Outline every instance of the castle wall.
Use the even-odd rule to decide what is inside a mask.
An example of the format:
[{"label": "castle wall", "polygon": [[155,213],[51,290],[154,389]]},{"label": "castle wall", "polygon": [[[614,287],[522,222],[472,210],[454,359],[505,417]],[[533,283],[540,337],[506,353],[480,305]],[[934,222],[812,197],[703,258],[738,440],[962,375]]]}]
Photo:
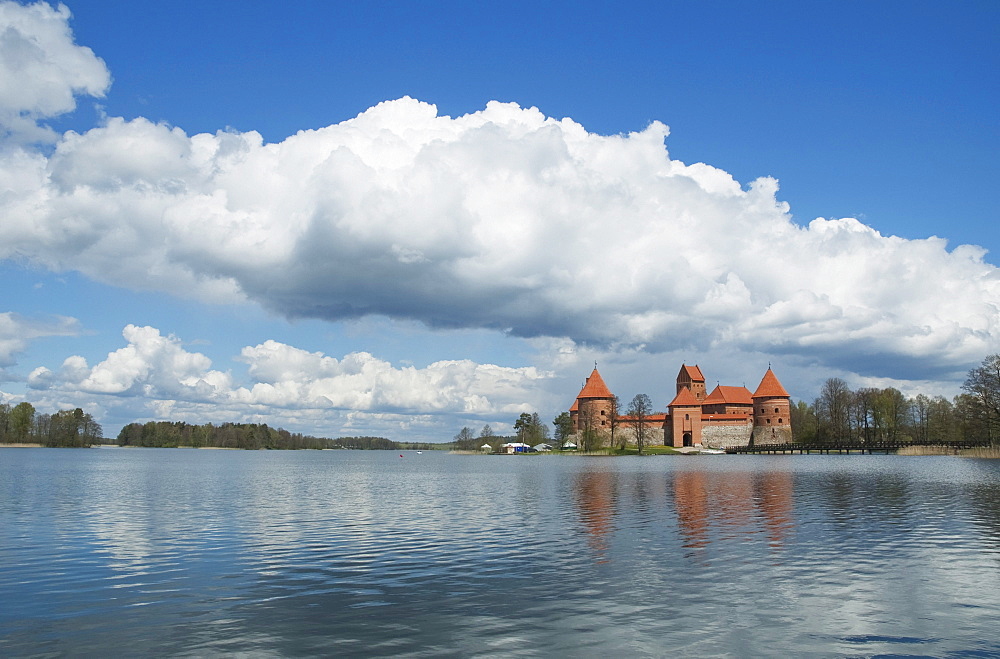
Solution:
[{"label": "castle wall", "polygon": [[738,424],[707,424],[703,426],[701,435],[703,448],[721,449],[729,446],[745,446],[749,444],[753,427],[750,423],[742,423]]},{"label": "castle wall", "polygon": [[763,444],[779,444],[792,443],[792,432],[790,426],[755,426],[753,432],[752,439],[754,445]]},{"label": "castle wall", "polygon": [[[664,441],[665,433],[662,422],[654,426],[651,424],[647,425],[645,446],[664,446]],[[636,446],[635,433],[633,428],[625,426],[620,426],[616,431],[616,442],[623,436],[628,437],[628,446]]]}]

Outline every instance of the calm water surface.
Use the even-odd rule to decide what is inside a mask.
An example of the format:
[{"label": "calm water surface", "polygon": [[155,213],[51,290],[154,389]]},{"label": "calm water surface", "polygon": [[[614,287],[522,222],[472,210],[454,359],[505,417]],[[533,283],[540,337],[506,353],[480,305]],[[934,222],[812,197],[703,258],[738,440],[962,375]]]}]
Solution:
[{"label": "calm water surface", "polygon": [[236,653],[248,656],[333,656],[338,655],[487,656],[1000,656],[1000,461],[934,457],[858,456],[664,456],[640,458],[588,458],[573,456],[485,456],[347,451],[253,452],[168,449],[0,449],[0,656],[207,656]]}]

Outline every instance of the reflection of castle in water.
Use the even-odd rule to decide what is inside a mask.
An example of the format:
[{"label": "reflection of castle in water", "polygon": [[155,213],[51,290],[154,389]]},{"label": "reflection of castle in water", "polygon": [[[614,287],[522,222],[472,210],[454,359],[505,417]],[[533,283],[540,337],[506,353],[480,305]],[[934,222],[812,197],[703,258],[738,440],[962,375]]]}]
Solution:
[{"label": "reflection of castle in water", "polygon": [[601,562],[604,562],[610,543],[610,537],[614,529],[614,519],[616,512],[617,477],[615,473],[604,471],[578,473],[576,502],[579,508],[580,518],[586,532],[588,543]]},{"label": "reflection of castle in water", "polygon": [[[770,471],[761,473],[745,472],[718,472],[694,470],[679,470],[661,482],[669,489],[643,493],[648,501],[639,502],[639,508],[669,509],[671,496],[682,547],[689,549],[705,549],[714,541],[737,538],[751,541],[762,534],[770,548],[781,549],[793,524],[793,476],[790,472]],[[599,562],[607,561],[620,504],[626,507],[625,513],[637,504],[629,496],[624,504],[619,491],[619,473],[604,470],[577,474],[574,496],[580,519],[588,544]]]},{"label": "reflection of castle in water", "polygon": [[684,538],[684,546],[688,548],[703,548],[712,540],[713,531],[729,536],[734,535],[751,535],[763,531],[770,546],[780,549],[793,522],[792,511],[793,478],[789,472],[769,472],[759,473],[741,472],[727,473],[696,471],[685,471],[676,474],[674,480],[674,499],[680,531]]}]

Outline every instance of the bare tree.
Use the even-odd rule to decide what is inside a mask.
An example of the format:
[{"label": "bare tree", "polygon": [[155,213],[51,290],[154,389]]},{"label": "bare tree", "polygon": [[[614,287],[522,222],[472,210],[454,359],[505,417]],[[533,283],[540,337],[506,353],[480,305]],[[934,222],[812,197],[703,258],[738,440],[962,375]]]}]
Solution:
[{"label": "bare tree", "polygon": [[980,366],[969,371],[967,378],[962,387],[972,398],[972,412],[985,434],[982,438],[988,440],[991,444],[995,443],[1000,427],[1000,354],[995,354],[987,357]]},{"label": "bare tree", "polygon": [[621,449],[624,449],[627,443],[627,436],[621,433],[617,433],[619,436],[618,442],[616,443],[616,432],[622,421],[621,414],[621,404],[620,399],[616,394],[609,400],[608,419],[608,423],[610,431],[610,443],[611,447],[617,446]]},{"label": "bare tree", "polygon": [[830,378],[824,383],[819,396],[814,403],[814,407],[820,426],[820,433],[824,438],[835,441],[841,441],[850,439],[850,412],[852,393],[845,381],[839,378]]},{"label": "bare tree", "polygon": [[641,455],[649,433],[649,429],[647,426],[648,418],[652,413],[652,403],[647,394],[637,394],[630,403],[626,413],[628,416],[628,423],[633,429],[639,455]]}]

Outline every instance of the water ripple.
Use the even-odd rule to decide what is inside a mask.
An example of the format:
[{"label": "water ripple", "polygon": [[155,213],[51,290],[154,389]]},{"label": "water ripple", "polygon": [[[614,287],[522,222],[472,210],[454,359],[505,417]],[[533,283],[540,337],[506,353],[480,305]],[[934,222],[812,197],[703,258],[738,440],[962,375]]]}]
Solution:
[{"label": "water ripple", "polygon": [[1000,654],[990,631],[1000,610],[1000,473],[994,464],[954,459],[835,456],[600,459],[425,455],[412,459],[350,452],[52,451],[5,451],[0,470],[0,656],[36,656],[129,654],[167,656],[259,655],[532,656],[795,655]]}]

